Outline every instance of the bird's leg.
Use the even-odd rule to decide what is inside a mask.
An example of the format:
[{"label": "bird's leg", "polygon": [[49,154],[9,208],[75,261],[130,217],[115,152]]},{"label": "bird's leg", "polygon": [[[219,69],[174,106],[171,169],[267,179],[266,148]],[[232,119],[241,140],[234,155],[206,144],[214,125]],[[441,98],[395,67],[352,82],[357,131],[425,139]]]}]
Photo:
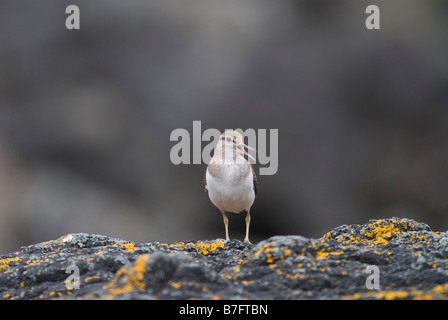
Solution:
[{"label": "bird's leg", "polygon": [[229,241],[230,240],[229,236],[228,227],[229,221],[227,216],[225,212],[226,211],[221,211],[223,218],[223,219],[225,225],[226,241]]},{"label": "bird's leg", "polygon": [[251,242],[249,240],[249,227],[251,218],[249,210],[248,209],[247,214],[245,219],[246,225],[246,234],[244,240],[245,243],[251,244]]}]

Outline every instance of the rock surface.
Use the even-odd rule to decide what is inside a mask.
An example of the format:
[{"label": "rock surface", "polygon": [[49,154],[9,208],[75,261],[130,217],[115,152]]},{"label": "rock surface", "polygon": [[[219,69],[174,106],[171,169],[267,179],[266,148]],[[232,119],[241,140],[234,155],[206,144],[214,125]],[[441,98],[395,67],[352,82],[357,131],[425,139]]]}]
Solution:
[{"label": "rock surface", "polygon": [[[55,240],[22,247],[19,251],[0,256],[0,299],[7,299],[446,299],[448,295],[448,232],[433,232],[428,225],[408,219],[391,218],[370,221],[363,225],[345,225],[335,228],[317,240],[299,236],[274,236],[255,245],[249,245],[237,240],[226,241],[222,240],[181,242],[171,244],[159,243],[136,243],[100,235],[82,234],[70,234]],[[74,281],[79,269],[79,288],[71,287]],[[366,284],[379,285],[379,289],[368,289]]]}]

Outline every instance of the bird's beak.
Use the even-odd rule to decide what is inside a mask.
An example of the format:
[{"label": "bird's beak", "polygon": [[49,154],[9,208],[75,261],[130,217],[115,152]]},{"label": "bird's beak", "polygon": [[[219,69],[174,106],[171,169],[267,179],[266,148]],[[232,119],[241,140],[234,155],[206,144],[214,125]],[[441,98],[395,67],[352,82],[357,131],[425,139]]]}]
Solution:
[{"label": "bird's beak", "polygon": [[246,155],[246,156],[254,161],[256,161],[256,159],[255,159],[245,150],[243,149],[246,148],[247,150],[251,150],[256,152],[256,149],[252,148],[245,144],[241,144],[238,149],[240,150],[242,154]]},{"label": "bird's beak", "polygon": [[249,150],[257,152],[257,150],[245,144],[243,144],[243,147]]}]

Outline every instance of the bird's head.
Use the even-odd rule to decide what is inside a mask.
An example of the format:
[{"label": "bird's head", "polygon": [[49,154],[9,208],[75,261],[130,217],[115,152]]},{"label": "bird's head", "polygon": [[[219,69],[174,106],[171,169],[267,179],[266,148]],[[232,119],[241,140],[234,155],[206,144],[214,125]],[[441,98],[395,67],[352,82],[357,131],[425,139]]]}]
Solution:
[{"label": "bird's head", "polygon": [[231,131],[226,131],[220,135],[217,146],[217,148],[221,147],[223,151],[228,150],[236,151],[237,153],[248,156],[249,159],[256,160],[245,150],[251,150],[256,151],[255,149],[248,146],[249,145],[244,144],[242,135],[238,131],[229,130]]}]

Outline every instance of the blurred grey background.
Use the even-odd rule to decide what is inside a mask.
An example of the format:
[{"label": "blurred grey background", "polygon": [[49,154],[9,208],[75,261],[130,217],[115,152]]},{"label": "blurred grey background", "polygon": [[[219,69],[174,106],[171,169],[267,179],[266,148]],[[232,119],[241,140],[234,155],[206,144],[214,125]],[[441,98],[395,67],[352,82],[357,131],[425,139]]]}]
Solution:
[{"label": "blurred grey background", "polygon": [[[169,140],[172,129],[184,128],[191,132],[194,119],[202,121],[202,128],[279,129],[279,163],[277,175],[259,177],[260,194],[252,209],[251,241],[255,242],[273,235],[290,234],[317,237],[342,224],[364,223],[373,217],[407,217],[428,223],[434,231],[446,230],[448,226],[448,4],[445,0],[343,1],[305,0],[209,1],[142,0],[50,1],[0,0],[0,252],[16,251],[20,246],[53,239],[68,233],[83,232],[100,234],[143,242],[224,238],[224,228],[219,211],[212,205],[203,189],[202,180],[206,165],[172,165],[169,154],[175,143]],[[381,30],[370,31],[365,28],[366,6],[377,4],[381,11]],[[81,30],[65,29],[65,8],[70,4],[78,5],[81,12]],[[244,215],[230,214],[230,237],[242,239],[244,235]]]}]

